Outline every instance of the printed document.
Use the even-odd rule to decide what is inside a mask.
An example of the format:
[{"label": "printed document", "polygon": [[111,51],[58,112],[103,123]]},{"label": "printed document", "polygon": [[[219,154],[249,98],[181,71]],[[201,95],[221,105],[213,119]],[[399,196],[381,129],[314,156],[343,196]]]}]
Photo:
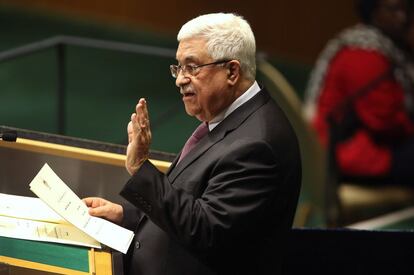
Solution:
[{"label": "printed document", "polygon": [[100,243],[72,225],[66,224],[59,224],[48,222],[2,216],[0,214],[0,236],[38,241],[42,241],[76,245],[98,248],[101,248]]},{"label": "printed document", "polygon": [[38,241],[43,241],[84,246],[97,248],[101,248],[100,243],[77,228],[65,221],[42,201],[38,198],[12,195],[0,193],[0,236],[23,239]]},{"label": "printed document", "polygon": [[38,197],[65,220],[83,232],[99,242],[123,253],[126,253],[132,241],[134,234],[133,232],[106,220],[89,215],[88,208],[78,196],[61,180],[47,164],[45,164],[30,184],[30,190],[34,192]]}]

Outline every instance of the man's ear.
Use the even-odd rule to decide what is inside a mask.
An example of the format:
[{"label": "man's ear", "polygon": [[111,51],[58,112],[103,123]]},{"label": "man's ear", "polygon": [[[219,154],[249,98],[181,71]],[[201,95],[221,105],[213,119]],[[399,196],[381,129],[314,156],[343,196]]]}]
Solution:
[{"label": "man's ear", "polygon": [[230,60],[226,65],[227,72],[227,76],[229,84],[234,85],[238,80],[240,76],[241,72],[241,65],[239,61],[237,60]]}]

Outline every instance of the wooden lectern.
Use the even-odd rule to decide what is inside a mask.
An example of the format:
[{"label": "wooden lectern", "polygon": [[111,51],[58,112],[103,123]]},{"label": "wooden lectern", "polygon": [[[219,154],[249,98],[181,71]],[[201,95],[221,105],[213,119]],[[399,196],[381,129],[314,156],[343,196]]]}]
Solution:
[{"label": "wooden lectern", "polygon": [[[129,177],[124,167],[126,146],[105,143],[25,130],[0,125],[0,133],[7,131],[17,131],[17,142],[8,142],[0,140],[0,193],[36,197],[29,189],[29,184],[44,163],[48,163],[59,176],[79,197],[96,196],[103,197],[118,203],[126,203],[118,194]],[[119,275],[123,273],[121,254],[107,249],[95,249],[59,244],[0,237],[0,274],[97,274]],[[150,152],[150,159],[162,172],[167,170],[174,155],[160,152]]]},{"label": "wooden lectern", "polygon": [[[0,274],[10,274],[18,275],[31,274],[80,274],[113,275],[122,274],[122,268],[118,271],[114,266],[115,263],[113,259],[112,254],[109,250],[99,250],[88,248],[52,243],[40,242],[17,239],[0,237]],[[121,267],[122,263],[118,263]]]}]

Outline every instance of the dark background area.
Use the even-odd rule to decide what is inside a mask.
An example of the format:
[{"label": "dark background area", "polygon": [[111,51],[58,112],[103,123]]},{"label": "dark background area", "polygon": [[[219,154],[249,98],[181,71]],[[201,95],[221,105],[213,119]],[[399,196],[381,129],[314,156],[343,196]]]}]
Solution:
[{"label": "dark background area", "polygon": [[[355,22],[352,1],[333,1],[323,0],[290,2],[286,1],[190,1],[171,2],[167,1],[102,1],[0,0],[0,52],[59,35],[67,35],[175,49],[177,45],[175,36],[181,25],[189,19],[203,13],[222,11],[240,13],[250,22],[256,35],[258,51],[284,74],[301,98],[309,72],[318,53],[329,38],[342,28]],[[120,144],[126,144],[126,125],[138,99],[143,96],[148,100],[153,134],[152,149],[174,153],[179,151],[186,139],[199,122],[186,115],[177,89],[167,67],[175,62],[174,58],[128,53],[74,46],[67,46],[65,72],[65,135]],[[53,133],[58,133],[57,116],[58,110],[56,49],[49,49],[0,63],[0,124],[15,127]]]}]

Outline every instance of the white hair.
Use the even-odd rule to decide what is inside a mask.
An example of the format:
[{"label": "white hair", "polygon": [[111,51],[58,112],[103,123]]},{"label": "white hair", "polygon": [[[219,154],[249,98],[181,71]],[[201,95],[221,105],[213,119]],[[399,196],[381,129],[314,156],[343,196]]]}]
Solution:
[{"label": "white hair", "polygon": [[256,51],[255,38],[250,26],[247,21],[240,16],[230,13],[214,13],[199,16],[189,21],[182,26],[177,36],[179,42],[185,39],[200,37],[206,39],[207,47],[207,51],[213,59],[218,60],[233,59],[238,60],[241,64],[241,69],[247,79],[255,80],[256,71],[256,62],[255,55]]}]

